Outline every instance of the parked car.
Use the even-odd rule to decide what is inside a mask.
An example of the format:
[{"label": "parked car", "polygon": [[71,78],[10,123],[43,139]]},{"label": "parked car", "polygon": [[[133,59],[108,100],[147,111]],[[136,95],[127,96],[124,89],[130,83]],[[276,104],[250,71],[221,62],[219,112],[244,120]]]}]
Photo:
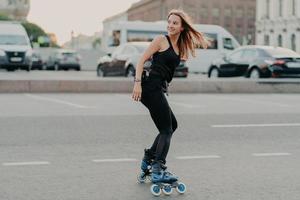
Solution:
[{"label": "parked car", "polygon": [[[110,75],[119,76],[134,76],[137,64],[140,58],[148,46],[149,46],[150,42],[128,42],[117,47],[112,53],[102,57],[98,60],[97,71],[97,76],[106,76]],[[178,67],[176,68],[174,76],[183,77],[187,77],[188,73],[188,69],[185,64],[185,61],[182,61]],[[144,68],[151,67],[151,59],[144,66]]]},{"label": "parked car", "polygon": [[208,72],[208,77],[212,78],[219,77],[242,76],[251,78],[272,77],[276,77],[286,75],[300,75],[300,54],[297,53],[289,49],[278,47],[266,46],[251,45],[247,46],[244,46],[237,49],[227,56],[225,56],[221,59],[214,60]]},{"label": "parked car", "polygon": [[81,69],[80,59],[81,59],[79,55],[76,51],[72,50],[63,49],[59,49],[59,50],[54,51],[49,57],[46,64],[46,69],[59,70],[66,70],[72,68],[78,71],[82,70]]},{"label": "parked car", "polygon": [[39,53],[35,51],[33,51],[32,58],[32,64],[31,69],[34,70],[34,69],[43,70],[44,63],[40,54],[41,53]]},{"label": "parked car", "polygon": [[24,69],[30,71],[31,66],[32,62],[32,48],[27,34],[25,29],[20,23],[16,22],[4,21],[0,21],[0,68],[3,68],[9,71],[13,71],[17,69]]}]

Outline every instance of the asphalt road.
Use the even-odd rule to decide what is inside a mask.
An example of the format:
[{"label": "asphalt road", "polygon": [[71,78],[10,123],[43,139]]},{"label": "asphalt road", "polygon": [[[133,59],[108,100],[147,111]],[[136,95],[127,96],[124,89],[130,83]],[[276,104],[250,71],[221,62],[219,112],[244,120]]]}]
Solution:
[{"label": "asphalt road", "polygon": [[[156,199],[150,192],[150,184],[138,184],[136,180],[144,148],[150,145],[157,133],[156,129],[146,109],[138,102],[131,101],[130,94],[0,94],[0,200],[83,200]],[[186,194],[178,195],[175,191],[170,197],[162,196],[161,199],[252,200],[300,200],[300,135],[300,94],[170,94],[168,99],[180,126],[174,134],[168,158],[168,169],[178,175],[188,188]]]}]

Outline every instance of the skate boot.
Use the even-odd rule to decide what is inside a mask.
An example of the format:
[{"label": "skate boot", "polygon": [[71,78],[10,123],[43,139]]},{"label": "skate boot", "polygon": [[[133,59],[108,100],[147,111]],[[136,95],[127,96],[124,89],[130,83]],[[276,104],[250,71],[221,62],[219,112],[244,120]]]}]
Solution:
[{"label": "skate boot", "polygon": [[149,149],[145,149],[144,152],[144,156],[141,163],[141,173],[139,174],[137,178],[140,183],[144,183],[148,178],[150,181],[151,171],[151,165],[153,161],[154,157],[154,153]]},{"label": "skate boot", "polygon": [[154,153],[149,149],[145,149],[144,152],[144,156],[141,163],[141,170],[145,172],[150,170],[151,169],[151,165],[155,156],[154,157]]},{"label": "skate boot", "polygon": [[174,182],[178,180],[178,177],[175,176],[166,170],[166,167],[162,162],[158,161],[154,161],[152,167],[151,179],[152,183],[159,183],[157,182],[164,183],[170,183]]},{"label": "skate boot", "polygon": [[164,166],[163,163],[155,161],[152,166],[151,180],[153,184],[152,185],[150,189],[151,193],[155,196],[160,196],[162,192],[166,195],[171,195],[173,191],[173,188],[176,188],[176,191],[180,194],[184,194],[186,190],[186,187],[184,183],[180,182],[178,182],[178,177],[169,172],[165,169],[161,168]]}]

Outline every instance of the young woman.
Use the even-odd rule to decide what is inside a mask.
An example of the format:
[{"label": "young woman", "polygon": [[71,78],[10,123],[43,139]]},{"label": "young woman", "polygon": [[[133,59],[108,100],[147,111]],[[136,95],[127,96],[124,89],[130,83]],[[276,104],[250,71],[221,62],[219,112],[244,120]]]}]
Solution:
[{"label": "young woman", "polygon": [[[187,60],[189,55],[195,56],[195,47],[200,46],[206,49],[209,44],[202,33],[198,32],[192,25],[190,18],[185,12],[178,10],[171,10],[168,15],[167,35],[160,35],[154,38],[147,49],[139,60],[136,70],[135,80],[132,96],[133,100],[142,102],[147,107],[154,122],[159,132],[150,149],[145,149],[144,157],[142,161],[141,168],[143,171],[147,170],[148,166],[152,164],[152,170],[151,179],[153,183],[158,182],[170,182],[177,181],[177,177],[171,174],[166,172],[166,159],[170,145],[171,138],[173,133],[177,127],[177,121],[172,111],[164,94],[166,87],[166,82],[171,82],[175,69],[179,64],[181,59]],[[143,69],[144,62],[152,57],[152,63],[151,70],[148,76],[144,76]]]}]

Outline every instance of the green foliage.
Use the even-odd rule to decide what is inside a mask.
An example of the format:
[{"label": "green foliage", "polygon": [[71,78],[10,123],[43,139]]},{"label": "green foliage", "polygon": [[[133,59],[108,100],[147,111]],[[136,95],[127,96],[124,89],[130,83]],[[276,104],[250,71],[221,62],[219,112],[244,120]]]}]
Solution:
[{"label": "green foliage", "polygon": [[11,20],[7,15],[0,13],[0,21],[10,21]]},{"label": "green foliage", "polygon": [[96,47],[101,45],[101,38],[97,38],[93,41],[92,45],[95,50],[96,48]]}]

